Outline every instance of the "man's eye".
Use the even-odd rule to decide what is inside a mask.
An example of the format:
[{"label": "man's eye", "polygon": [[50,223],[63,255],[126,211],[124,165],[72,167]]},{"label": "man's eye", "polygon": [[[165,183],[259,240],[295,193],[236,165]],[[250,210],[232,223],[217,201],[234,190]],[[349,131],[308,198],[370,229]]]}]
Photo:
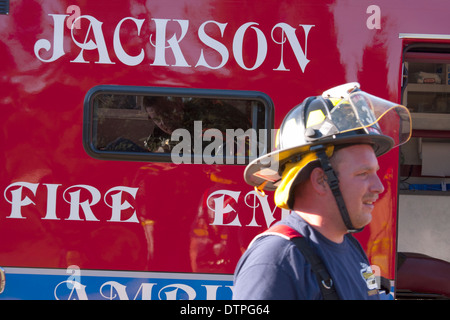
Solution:
[{"label": "man's eye", "polygon": [[364,177],[368,175],[368,172],[362,172],[356,175],[359,176]]}]

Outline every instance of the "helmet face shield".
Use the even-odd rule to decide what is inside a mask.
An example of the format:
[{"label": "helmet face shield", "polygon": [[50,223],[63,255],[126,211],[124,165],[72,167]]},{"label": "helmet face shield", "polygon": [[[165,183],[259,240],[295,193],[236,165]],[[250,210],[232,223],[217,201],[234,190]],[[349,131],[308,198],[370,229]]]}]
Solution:
[{"label": "helmet face shield", "polygon": [[293,162],[309,153],[312,147],[335,145],[335,147],[362,143],[372,145],[376,156],[380,156],[391,149],[408,141],[411,135],[411,115],[406,107],[377,97],[360,90],[358,83],[349,83],[326,91],[320,96],[309,97],[289,112],[284,119],[280,127],[275,144],[275,150],[255,160],[247,166],[244,175],[246,182],[265,190],[275,190],[280,184],[282,174],[287,163]]},{"label": "helmet face shield", "polygon": [[406,107],[396,104],[361,91],[357,91],[349,94],[347,98],[338,100],[331,98],[328,99],[336,104],[330,113],[331,122],[334,124],[339,133],[343,133],[362,129],[369,133],[381,134],[389,137],[393,139],[394,143],[393,147],[399,146],[409,140],[411,133],[411,120],[409,112]]}]

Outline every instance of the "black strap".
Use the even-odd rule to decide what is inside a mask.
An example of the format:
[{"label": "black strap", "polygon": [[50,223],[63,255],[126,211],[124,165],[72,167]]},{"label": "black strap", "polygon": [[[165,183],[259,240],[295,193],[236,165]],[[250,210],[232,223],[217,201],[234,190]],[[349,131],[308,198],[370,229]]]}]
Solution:
[{"label": "black strap", "polygon": [[328,272],[322,261],[309,245],[304,237],[295,237],[290,239],[302,253],[305,258],[310,264],[312,269],[315,274],[318,281],[321,292],[324,300],[339,300],[339,297],[336,291],[334,286],[333,281]]},{"label": "black strap", "polygon": [[337,204],[342,217],[344,223],[349,233],[359,232],[363,229],[355,229],[352,223],[349,215],[341,192],[339,186],[339,181],[330,163],[328,156],[326,155],[325,148],[321,145],[317,146],[311,147],[311,151],[315,151],[319,159],[321,166],[325,173],[327,178],[327,182],[333,194]]}]

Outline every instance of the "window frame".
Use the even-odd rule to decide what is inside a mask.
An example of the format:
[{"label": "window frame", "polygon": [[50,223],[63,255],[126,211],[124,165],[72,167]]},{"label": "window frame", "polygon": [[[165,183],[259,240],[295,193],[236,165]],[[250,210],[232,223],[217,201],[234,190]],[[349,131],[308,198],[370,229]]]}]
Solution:
[{"label": "window frame", "polygon": [[[265,116],[264,114],[265,128],[269,135],[267,138],[267,153],[272,149],[270,133],[274,125],[274,105],[272,100],[267,94],[257,91],[214,89],[181,88],[173,87],[150,87],[115,85],[99,85],[90,89],[85,96],[83,108],[83,146],[87,154],[95,159],[102,160],[132,161],[147,162],[156,162],[173,163],[171,159],[171,155],[167,153],[157,153],[151,152],[147,153],[120,151],[109,151],[99,150],[95,147],[94,132],[95,121],[94,120],[94,100],[98,95],[111,94],[153,96],[190,97],[197,98],[224,99],[249,100],[255,100],[262,103],[265,108]],[[238,156],[233,156],[233,161],[226,161],[230,156],[224,157],[223,165],[239,165]],[[198,157],[198,155],[191,154],[191,163],[194,164],[194,157]],[[249,163],[249,157],[245,155],[245,164]],[[201,163],[205,164],[204,159]]]},{"label": "window frame", "polygon": [[10,1],[8,0],[0,0],[0,14],[5,15],[9,15],[10,7]]}]

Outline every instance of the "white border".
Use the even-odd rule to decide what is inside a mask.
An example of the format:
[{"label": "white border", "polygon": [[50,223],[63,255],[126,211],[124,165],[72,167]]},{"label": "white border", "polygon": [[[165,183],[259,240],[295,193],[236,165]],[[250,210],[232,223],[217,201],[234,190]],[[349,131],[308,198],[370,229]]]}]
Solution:
[{"label": "white border", "polygon": [[[225,281],[233,281],[233,274],[192,273],[160,272],[152,272],[130,271],[93,270],[84,269],[80,269],[80,276],[105,277],[133,278],[166,279],[189,280],[202,280]],[[6,278],[7,279],[8,274],[46,275],[65,276],[72,274],[66,271],[70,269],[31,268],[11,267],[4,267]]]},{"label": "white border", "polygon": [[404,39],[426,39],[445,40],[450,40],[450,35],[446,34],[429,34],[409,33],[399,33],[399,38]]}]

